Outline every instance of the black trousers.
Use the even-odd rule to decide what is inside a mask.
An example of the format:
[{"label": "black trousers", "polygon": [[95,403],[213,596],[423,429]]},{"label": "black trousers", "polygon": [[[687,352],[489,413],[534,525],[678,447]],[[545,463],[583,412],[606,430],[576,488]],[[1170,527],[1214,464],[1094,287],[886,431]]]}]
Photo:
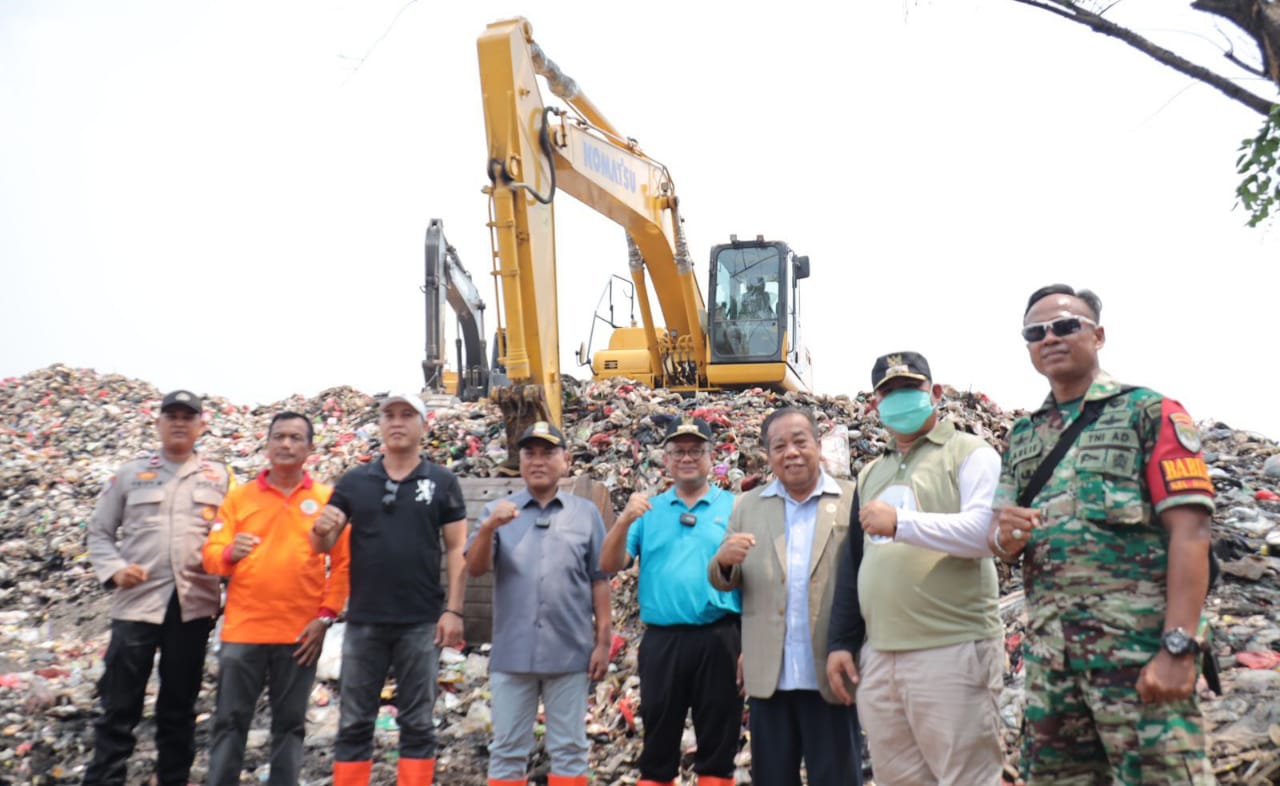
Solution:
[{"label": "black trousers", "polygon": [[668,783],[678,776],[681,757],[681,741],[687,715],[691,709],[697,742],[693,771],[703,775],[732,778],[741,730],[743,704],[736,683],[736,667],[741,644],[738,616],[733,615],[704,626],[649,626],[643,636],[638,655],[641,700],[640,713],[644,728],[643,750],[638,761],[641,779]]},{"label": "black trousers", "polygon": [[317,666],[302,666],[295,660],[296,644],[247,644],[222,641],[217,699],[206,786],[235,786],[240,783],[247,738],[258,701],[265,683],[268,691],[271,722],[271,745],[268,786],[297,786],[304,753],[305,714]]},{"label": "black trousers", "polygon": [[104,661],[104,672],[98,686],[102,714],[95,720],[95,748],[83,780],[84,786],[123,786],[126,780],[128,760],[136,744],[134,729],[142,716],[146,688],[157,649],[160,653],[159,686],[155,712],[157,757],[156,774],[160,786],[186,786],[194,756],[195,704],[201,685],[207,641],[215,620],[207,617],[183,623],[176,589],[161,625],[113,619],[111,638]]},{"label": "black trousers", "polygon": [[860,732],[855,708],[829,704],[814,690],[777,691],[768,699],[750,698],[750,725],[752,749],[752,782],[772,786],[800,786],[800,766],[803,758],[810,786],[858,786],[862,785]]}]

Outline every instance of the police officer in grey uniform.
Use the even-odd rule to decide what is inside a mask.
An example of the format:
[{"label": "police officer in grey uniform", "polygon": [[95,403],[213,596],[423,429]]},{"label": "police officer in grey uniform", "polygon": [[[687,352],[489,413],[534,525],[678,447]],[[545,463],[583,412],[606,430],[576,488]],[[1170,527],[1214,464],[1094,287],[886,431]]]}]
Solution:
[{"label": "police officer in grey uniform", "polygon": [[155,654],[159,650],[159,692],[156,703],[156,778],[160,786],[186,785],[194,755],[195,704],[201,684],[208,637],[219,609],[219,578],[201,573],[198,554],[228,488],[234,481],[227,468],[196,455],[194,445],[203,430],[201,399],[188,391],[178,390],[164,396],[157,425],[161,450],[120,466],[102,494],[87,528],[88,552],[96,576],[113,595],[111,637],[99,686],[101,714],[95,721],[95,749],[83,781],[88,786],[124,784]]}]

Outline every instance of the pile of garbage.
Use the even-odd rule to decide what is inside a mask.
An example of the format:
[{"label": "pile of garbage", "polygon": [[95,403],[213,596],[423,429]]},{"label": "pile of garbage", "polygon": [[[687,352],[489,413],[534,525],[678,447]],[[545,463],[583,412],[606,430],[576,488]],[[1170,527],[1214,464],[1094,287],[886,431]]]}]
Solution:
[{"label": "pile of garbage", "polygon": [[[85,552],[85,528],[100,489],[118,465],[154,447],[154,424],[162,392],[145,382],[57,365],[0,382],[0,783],[78,783],[89,756],[95,689],[108,636],[108,598],[92,574]],[[1276,587],[1280,545],[1280,446],[1259,435],[1202,423],[1206,458],[1219,491],[1213,538],[1225,575],[1209,599],[1225,692],[1221,698],[1205,694],[1204,711],[1212,726],[1211,755],[1221,783],[1268,783],[1280,776],[1280,591]],[[864,396],[825,396],[757,390],[686,398],[626,381],[579,382],[566,378],[563,423],[572,456],[572,472],[603,483],[619,510],[631,492],[661,483],[661,435],[669,416],[687,412],[707,419],[715,431],[713,470],[716,484],[741,492],[763,481],[768,466],[760,442],[760,424],[768,413],[784,403],[812,407],[823,434],[823,458],[832,474],[849,476],[882,451],[890,436],[879,425]],[[377,398],[344,386],[253,408],[211,394],[205,398],[206,430],[197,447],[204,457],[226,462],[243,481],[262,469],[266,427],[271,415],[287,409],[308,415],[316,425],[316,448],[310,470],[326,480],[378,455]],[[640,633],[632,573],[613,578],[614,650],[610,674],[594,687],[588,723],[595,784],[634,784],[640,743],[635,655]],[[444,652],[436,717],[441,740],[440,781],[452,784],[485,784],[488,732],[487,645],[475,641],[463,651]],[[498,409],[482,402],[432,409],[423,448],[429,457],[464,477],[494,477],[507,449]],[[337,716],[338,625],[332,629],[308,712],[304,782],[328,783]],[[1023,620],[1018,575],[1005,573],[1002,589],[1010,658],[1002,710],[1011,768],[1017,765],[1023,673],[1017,651]],[[1001,447],[1014,417],[981,394],[948,389],[944,408],[961,427]],[[387,701],[377,723],[374,783],[394,783],[396,731],[394,705]],[[217,656],[211,646],[198,726],[198,756],[192,780],[202,780],[207,753]],[[264,711],[250,737],[245,778],[266,782],[269,739]],[[129,782],[146,782],[153,764],[153,721],[147,709]],[[739,783],[749,783],[750,754],[745,746],[739,757]],[[541,749],[533,762],[535,780],[548,769]]]}]

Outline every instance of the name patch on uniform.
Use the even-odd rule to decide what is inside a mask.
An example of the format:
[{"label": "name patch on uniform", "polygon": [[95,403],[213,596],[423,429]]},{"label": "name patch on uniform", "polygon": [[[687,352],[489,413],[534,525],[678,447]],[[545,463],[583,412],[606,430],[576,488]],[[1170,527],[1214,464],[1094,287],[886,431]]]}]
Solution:
[{"label": "name patch on uniform", "polygon": [[1080,436],[1079,444],[1089,448],[1102,447],[1120,447],[1135,448],[1138,444],[1137,433],[1127,428],[1096,428]]},{"label": "name patch on uniform", "polygon": [[136,473],[136,478],[139,480],[146,481],[155,479],[158,473],[151,471],[144,471]]},{"label": "name patch on uniform", "polygon": [[1213,493],[1213,489],[1204,460],[1199,457],[1184,457],[1186,458],[1166,459],[1160,461],[1160,470],[1167,489],[1170,493],[1177,492],[1200,492]]},{"label": "name patch on uniform", "polygon": [[300,507],[302,513],[309,516],[316,514],[319,509],[318,503],[313,499],[306,499],[301,502]]},{"label": "name patch on uniform", "polygon": [[1170,414],[1170,420],[1174,428],[1175,435],[1179,443],[1190,452],[1197,453],[1201,450],[1201,439],[1198,429],[1190,416],[1184,412],[1175,412]]},{"label": "name patch on uniform", "polygon": [[1028,459],[1038,457],[1041,453],[1043,449],[1043,441],[1037,437],[1032,436],[1028,438],[1021,438],[1016,440],[1010,447],[1009,456],[1008,460],[1010,464],[1018,464]]}]

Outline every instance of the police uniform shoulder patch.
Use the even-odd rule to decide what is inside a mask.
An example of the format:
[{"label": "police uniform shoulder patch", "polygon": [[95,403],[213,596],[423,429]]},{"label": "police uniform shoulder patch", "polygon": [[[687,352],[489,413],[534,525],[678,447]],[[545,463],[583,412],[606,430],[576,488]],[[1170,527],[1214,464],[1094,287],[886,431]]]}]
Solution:
[{"label": "police uniform shoulder patch", "polygon": [[1201,450],[1202,443],[1198,429],[1190,416],[1184,412],[1174,412],[1169,415],[1177,441],[1190,452],[1197,453]]}]

